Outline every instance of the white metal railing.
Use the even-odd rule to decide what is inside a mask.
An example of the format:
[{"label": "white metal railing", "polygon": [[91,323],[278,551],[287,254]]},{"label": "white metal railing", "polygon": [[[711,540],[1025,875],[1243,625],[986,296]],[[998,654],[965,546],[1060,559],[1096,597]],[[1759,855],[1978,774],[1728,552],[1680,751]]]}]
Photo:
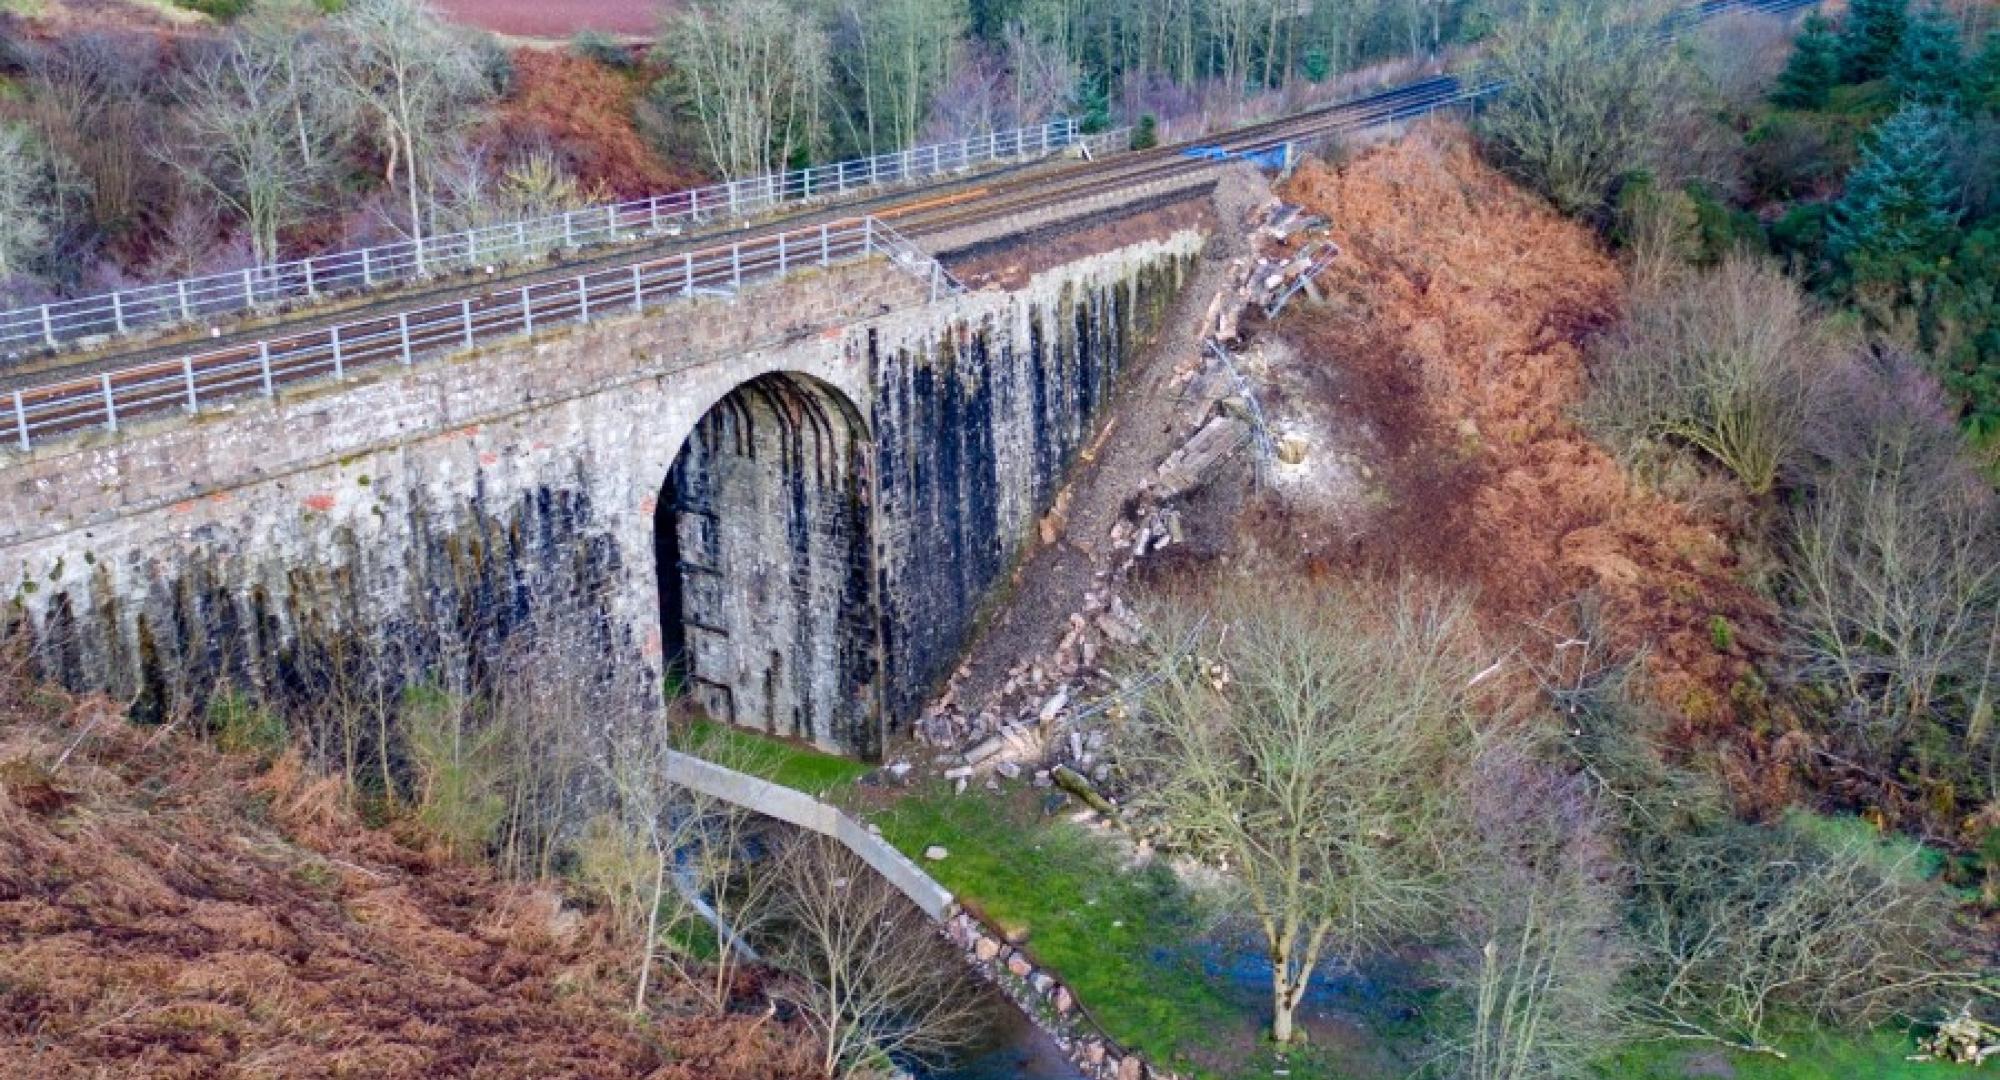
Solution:
[{"label": "white metal railing", "polygon": [[336,252],[269,266],[131,288],[93,296],[0,312],[0,357],[83,340],[170,327],[267,308],[545,256],[554,252],[678,231],[684,223],[765,213],[782,205],[835,197],[858,190],[930,180],[993,162],[1045,155],[1080,141],[1076,120],[1062,119],[1039,126],[985,134],[963,140],[592,207],[538,219],[517,221],[387,245]]},{"label": "white metal railing", "polygon": [[344,379],[361,368],[393,364],[410,365],[420,356],[464,349],[554,326],[640,310],[655,303],[704,295],[729,295],[747,282],[777,278],[794,271],[882,257],[928,282],[931,299],[965,290],[937,261],[872,217],[791,231],[398,312],[362,316],[336,325],[7,391],[0,401],[13,444],[23,452],[54,437],[97,429],[117,432],[120,424],[141,416],[176,410],[193,415],[209,404],[246,395],[274,396],[278,387],[323,378]]}]

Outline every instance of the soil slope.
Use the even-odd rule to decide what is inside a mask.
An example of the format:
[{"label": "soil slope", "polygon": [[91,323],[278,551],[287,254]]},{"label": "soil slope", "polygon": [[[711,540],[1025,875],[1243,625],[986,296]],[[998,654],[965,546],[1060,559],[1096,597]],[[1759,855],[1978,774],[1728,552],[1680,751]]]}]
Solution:
[{"label": "soil slope", "polygon": [[619,956],[602,945],[596,921],[569,911],[549,892],[503,884],[482,869],[455,864],[366,826],[344,810],[336,782],[308,777],[290,758],[266,768],[167,731],[134,728],[103,704],[32,701],[0,680],[0,1075],[19,1078],[66,1076],[654,1077],[660,1080],[751,1080],[812,1074],[800,1058],[800,1034],[757,1016],[633,1021]]}]

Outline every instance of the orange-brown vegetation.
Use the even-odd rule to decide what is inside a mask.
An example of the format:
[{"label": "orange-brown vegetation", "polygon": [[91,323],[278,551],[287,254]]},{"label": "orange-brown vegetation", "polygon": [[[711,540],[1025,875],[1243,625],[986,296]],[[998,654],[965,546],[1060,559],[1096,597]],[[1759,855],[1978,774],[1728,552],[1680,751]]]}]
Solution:
[{"label": "orange-brown vegetation", "polygon": [[1288,314],[1279,324],[1345,420],[1372,433],[1373,465],[1387,498],[1361,521],[1322,527],[1325,569],[1407,569],[1474,588],[1487,632],[1545,657],[1557,637],[1572,632],[1563,607],[1582,593],[1595,592],[1611,644],[1623,653],[1648,655],[1649,687],[1674,721],[1673,737],[1690,749],[1717,750],[1742,795],[1760,800],[1780,795],[1755,762],[1771,754],[1754,703],[1754,658],[1773,639],[1771,605],[1746,585],[1726,503],[1698,510],[1640,486],[1575,426],[1569,413],[1586,387],[1585,341],[1619,314],[1623,274],[1597,238],[1483,164],[1462,132],[1440,127],[1366,151],[1342,167],[1309,162],[1290,180],[1285,196],[1329,217],[1342,254],[1320,281],[1329,303]]},{"label": "orange-brown vegetation", "polygon": [[623,72],[570,51],[523,48],[511,52],[515,80],[512,92],[499,106],[492,126],[501,141],[547,145],[566,164],[586,190],[601,188],[605,194],[625,198],[640,197],[709,182],[692,162],[663,162],[641,135],[636,122],[637,101],[647,87],[643,71]]},{"label": "orange-brown vegetation", "polygon": [[289,756],[271,765],[219,753],[180,732],[130,726],[107,701],[76,702],[0,682],[0,1075],[18,1078],[65,1076],[625,1076],[677,1080],[745,1080],[812,1075],[801,1033],[763,1015],[704,1016],[663,1004],[664,1017],[634,1018],[624,955],[607,945],[600,920],[567,908],[548,890],[504,883],[482,868],[455,863],[355,818],[337,782],[308,774]]}]

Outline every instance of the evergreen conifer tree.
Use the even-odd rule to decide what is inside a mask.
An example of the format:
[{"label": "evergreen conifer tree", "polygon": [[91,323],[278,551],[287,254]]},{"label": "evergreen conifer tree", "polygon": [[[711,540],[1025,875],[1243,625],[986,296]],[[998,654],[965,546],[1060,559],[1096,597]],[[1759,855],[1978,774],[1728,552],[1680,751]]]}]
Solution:
[{"label": "evergreen conifer tree", "polygon": [[1899,54],[1908,21],[1907,0],[1852,0],[1841,26],[1841,56],[1844,79],[1851,82],[1867,81],[1889,74]]},{"label": "evergreen conifer tree", "polygon": [[1830,253],[1847,269],[1854,283],[1907,283],[1933,275],[1940,261],[1952,247],[1956,222],[1947,175],[1948,144],[1944,117],[1932,107],[1909,103],[1878,127],[1863,158],[1848,178],[1846,188],[1834,208],[1828,237]]},{"label": "evergreen conifer tree", "polygon": [[1797,109],[1816,109],[1825,106],[1830,90],[1839,82],[1840,70],[1839,45],[1829,20],[1817,14],[1808,16],[1794,44],[1787,66],[1780,75],[1771,98],[1777,105]]},{"label": "evergreen conifer tree", "polygon": [[1964,83],[1963,52],[1957,21],[1933,4],[1928,4],[1907,25],[1892,74],[1897,88],[1907,100],[1930,104],[1943,104],[1957,99]]},{"label": "evergreen conifer tree", "polygon": [[2000,112],[2000,30],[1987,33],[1982,49],[1969,66],[1967,76],[1967,105],[1971,108]]}]

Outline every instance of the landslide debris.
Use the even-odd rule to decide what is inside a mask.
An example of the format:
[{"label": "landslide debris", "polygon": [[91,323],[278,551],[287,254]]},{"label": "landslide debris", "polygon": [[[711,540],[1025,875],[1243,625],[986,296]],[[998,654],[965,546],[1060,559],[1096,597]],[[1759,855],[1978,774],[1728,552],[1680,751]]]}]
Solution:
[{"label": "landslide debris", "polygon": [[[1624,284],[1620,269],[1591,231],[1561,216],[1481,161],[1462,129],[1431,125],[1337,166],[1308,161],[1280,194],[1329,220],[1340,254],[1315,281],[1325,302],[1298,304],[1265,331],[1296,355],[1289,408],[1320,417],[1372,478],[1371,497],[1347,514],[1300,514],[1266,504],[1266,534],[1298,537],[1308,573],[1407,571],[1473,587],[1488,630],[1527,649],[1573,631],[1551,615],[1581,593],[1600,598],[1602,627],[1619,653],[1646,656],[1652,691],[1676,723],[1675,737],[1687,746],[1721,747],[1739,781],[1750,781],[1750,758],[1772,753],[1743,727],[1756,658],[1773,638],[1774,611],[1751,587],[1740,543],[1741,507],[1719,498],[1694,507],[1640,485],[1575,426],[1570,414],[1586,388],[1586,341],[1618,317]],[[1718,646],[1718,619],[1732,628],[1727,648]]]}]

